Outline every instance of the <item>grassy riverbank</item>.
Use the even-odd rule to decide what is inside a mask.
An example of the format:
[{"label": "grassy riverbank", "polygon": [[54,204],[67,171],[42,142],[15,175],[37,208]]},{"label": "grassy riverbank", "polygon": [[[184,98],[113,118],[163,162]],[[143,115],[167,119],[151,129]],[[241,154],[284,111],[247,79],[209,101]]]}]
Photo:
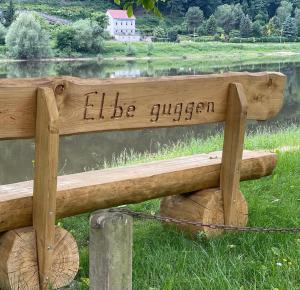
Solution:
[{"label": "grassy riverbank", "polygon": [[146,57],[156,58],[160,57],[165,58],[199,58],[206,59],[210,57],[221,60],[227,59],[234,60],[245,60],[254,58],[267,57],[271,58],[281,56],[286,56],[300,53],[300,43],[235,43],[213,42],[192,42],[170,43],[153,43],[151,44],[143,42],[131,43],[130,45],[133,51],[132,55],[128,55],[128,50],[125,43],[110,41],[106,41],[104,47],[103,57],[115,57],[130,56],[139,58]]},{"label": "grassy riverbank", "polygon": [[[259,63],[269,61],[276,61],[278,58],[283,60],[288,58],[293,61],[300,60],[300,42],[296,43],[227,43],[214,41],[212,42],[189,42],[185,41],[180,43],[155,43],[139,42],[127,44],[128,43],[113,41],[105,41],[102,51],[96,54],[87,54],[77,53],[67,54],[54,48],[53,57],[49,60],[96,60],[94,59],[103,60],[149,60],[166,62],[171,61],[184,60],[209,61],[214,61],[218,63],[237,63],[246,62]],[[3,44],[0,48],[0,62],[21,61],[17,60],[9,59],[7,55],[7,49]]]},{"label": "grassy riverbank", "polygon": [[[181,233],[165,228],[159,223],[144,221],[134,221],[134,250],[133,279],[134,289],[186,290],[203,289],[299,289],[300,280],[299,276],[300,266],[300,240],[299,235],[291,234],[275,234],[231,233],[206,241],[201,239],[194,241],[186,239]],[[260,149],[275,150],[278,154],[278,164],[272,176],[266,177],[259,180],[242,182],[242,190],[246,197],[249,205],[249,226],[286,226],[295,227],[300,225],[300,127],[291,127],[274,133],[266,131],[248,135],[244,145],[248,149]],[[222,149],[222,135],[217,135],[206,140],[192,139],[167,147],[162,147],[157,154],[124,154],[115,160],[110,166],[117,166],[153,160],[164,159]],[[61,221],[61,225],[73,233],[80,247],[81,259],[81,267],[73,289],[88,289],[88,214],[65,219]],[[151,211],[158,212],[159,200],[155,200],[131,206],[135,210]]]}]

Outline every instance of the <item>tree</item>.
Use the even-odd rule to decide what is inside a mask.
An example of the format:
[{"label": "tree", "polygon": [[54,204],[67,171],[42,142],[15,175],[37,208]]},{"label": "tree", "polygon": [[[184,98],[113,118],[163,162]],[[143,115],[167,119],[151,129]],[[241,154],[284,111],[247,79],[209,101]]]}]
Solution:
[{"label": "tree", "polygon": [[5,26],[7,27],[11,25],[14,19],[15,13],[14,5],[12,0],[10,0],[9,5],[3,12],[3,21]]},{"label": "tree", "polygon": [[79,52],[90,53],[100,53],[103,48],[103,39],[102,35],[103,31],[103,28],[99,26],[97,22],[89,19],[80,19],[71,25],[73,30],[75,31],[74,36],[73,49]]},{"label": "tree", "polygon": [[97,22],[97,23],[103,30],[104,31],[108,24],[108,18],[106,14],[104,13],[98,12],[94,12],[93,14],[92,12],[90,19],[96,22]]},{"label": "tree", "polygon": [[173,27],[167,30],[167,37],[170,42],[176,42],[178,39],[178,29],[177,31],[176,27]]},{"label": "tree", "polygon": [[6,42],[8,50],[9,55],[15,58],[26,59],[33,59],[37,58],[48,57],[51,53],[49,38],[48,32],[44,30],[36,20],[34,15],[30,13],[21,13],[9,28],[8,32],[6,36]]},{"label": "tree", "polygon": [[288,16],[292,16],[291,15],[293,8],[293,4],[288,1],[284,0],[282,1],[281,1],[280,5],[277,10],[276,13],[280,21],[280,22],[282,26]]},{"label": "tree", "polygon": [[153,36],[155,37],[156,41],[164,41],[166,38],[166,32],[164,28],[159,26],[155,28],[153,32]]},{"label": "tree", "polygon": [[259,18],[263,17],[261,16],[263,15],[267,15],[267,3],[271,1],[263,0],[254,0],[250,1],[251,4],[250,9],[252,18],[256,20],[260,20],[255,18],[258,17],[256,16],[260,15]]},{"label": "tree", "polygon": [[297,28],[295,18],[293,18],[290,16],[288,16],[284,22],[283,25],[283,30],[282,35],[290,39],[292,39],[297,36]]},{"label": "tree", "polygon": [[242,9],[242,8],[241,4],[237,4],[233,6],[232,7],[232,12],[231,12],[233,19],[233,24],[235,29],[239,29],[240,28],[240,24],[241,20],[245,15]]},{"label": "tree", "polygon": [[240,27],[240,31],[241,37],[245,37],[246,38],[251,36],[252,30],[252,23],[248,15],[244,16],[243,16],[241,20]]},{"label": "tree", "polygon": [[207,21],[206,30],[207,30],[207,34],[209,35],[213,35],[215,34],[217,29],[217,25],[216,18],[213,16],[215,15],[211,15]]},{"label": "tree", "polygon": [[0,44],[3,45],[5,44],[5,38],[7,33],[7,29],[4,25],[0,23]]},{"label": "tree", "polygon": [[75,41],[74,37],[76,32],[75,31],[70,25],[64,25],[62,26],[61,26],[56,35],[56,47],[68,54],[70,55],[74,49],[75,45]]},{"label": "tree", "polygon": [[225,4],[218,7],[217,8],[214,15],[216,19],[217,23],[218,26],[223,28],[226,34],[230,34],[229,33],[235,26],[235,21],[232,10],[233,8],[231,5]]},{"label": "tree", "polygon": [[204,15],[202,10],[198,7],[190,7],[187,12],[185,16],[189,31],[193,31],[200,26],[204,19]]},{"label": "tree", "polygon": [[173,16],[179,15],[180,16],[184,15],[185,10],[186,12],[184,5],[186,2],[186,0],[182,1],[183,0],[169,0],[167,3],[167,5],[170,10],[170,15]]},{"label": "tree", "polygon": [[296,8],[295,11],[295,20],[297,28],[298,35],[300,35],[300,8]]},{"label": "tree", "polygon": [[257,37],[261,37],[262,36],[263,28],[261,24],[261,22],[256,20],[253,24],[252,27],[252,32],[253,36]]}]

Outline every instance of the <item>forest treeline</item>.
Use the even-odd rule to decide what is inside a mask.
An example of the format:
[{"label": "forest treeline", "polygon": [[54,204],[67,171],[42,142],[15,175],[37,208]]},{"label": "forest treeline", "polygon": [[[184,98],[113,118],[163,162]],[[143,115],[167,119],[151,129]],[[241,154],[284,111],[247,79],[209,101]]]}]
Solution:
[{"label": "forest treeline", "polygon": [[300,0],[244,0],[240,1],[228,0],[219,0],[215,1],[211,0],[206,1],[202,0],[170,0],[159,4],[161,13],[165,16],[165,20],[161,21],[158,26],[154,28],[154,34],[160,34],[161,37],[164,34],[163,29],[168,34],[168,30],[177,32],[181,34],[195,34],[198,36],[208,35],[221,37],[229,39],[238,38],[261,37],[269,38],[280,41],[280,37],[284,37],[290,40],[295,40],[300,34]]},{"label": "forest treeline", "polygon": [[[133,11],[136,16],[136,24],[137,32],[143,36],[150,36],[154,42],[181,42],[186,40],[201,41],[210,41],[214,40],[234,42],[283,42],[300,40],[300,0],[253,0],[231,1],[219,0],[215,1],[191,0],[171,0],[164,2],[157,2],[158,8],[162,16],[157,16],[153,11],[147,12],[139,7],[134,7]],[[87,54],[98,55],[104,53],[104,43],[112,38],[106,30],[107,23],[106,10],[110,8],[120,8],[113,0],[99,1],[101,0],[75,1],[53,0],[16,2],[12,0],[7,0],[0,5],[2,10],[0,28],[0,55],[18,58],[29,59],[45,57],[50,55],[61,56],[69,56]],[[63,19],[68,19],[67,23],[50,23],[43,18],[43,13],[57,16]],[[121,47],[127,56],[134,56],[136,52],[133,45],[126,45]],[[152,55],[154,46],[150,43],[147,49],[147,56]]]}]

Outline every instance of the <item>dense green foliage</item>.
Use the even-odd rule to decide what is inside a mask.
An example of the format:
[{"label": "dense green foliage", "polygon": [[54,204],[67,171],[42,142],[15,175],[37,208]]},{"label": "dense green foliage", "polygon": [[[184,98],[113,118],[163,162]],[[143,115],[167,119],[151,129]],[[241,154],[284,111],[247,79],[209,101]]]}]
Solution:
[{"label": "dense green foliage", "polygon": [[11,25],[14,19],[15,14],[15,10],[14,5],[12,1],[13,0],[10,0],[9,3],[8,7],[6,7],[3,11],[2,20],[3,24],[7,27]]},{"label": "dense green foliage", "polygon": [[[179,42],[190,40],[197,42],[210,41],[217,41],[238,43],[243,42],[253,43],[258,42],[271,42],[300,41],[300,1],[284,0],[242,0],[238,1],[228,0],[209,1],[195,0],[187,0],[181,1],[169,0],[165,2],[160,1],[155,4],[161,11],[163,17],[158,17],[151,13],[146,12],[138,6],[132,5],[137,19],[136,23],[138,34],[152,36],[155,42]],[[104,48],[104,40],[109,38],[105,28],[107,24],[107,19],[104,13],[106,9],[117,7],[113,0],[107,0],[83,1],[79,2],[71,1],[62,5],[62,0],[54,0],[50,2],[45,0],[37,2],[30,0],[23,2],[14,2],[10,0],[0,3],[3,10],[1,21],[4,25],[9,27],[9,22],[14,20],[20,10],[32,10],[67,19],[71,22],[67,25],[59,23],[53,24],[47,22],[41,15],[34,18],[43,31],[47,31],[44,38],[50,38],[51,47],[55,49],[55,53],[59,56],[94,55],[107,53]],[[30,58],[34,57],[28,51],[27,46],[20,42],[8,50],[10,55],[15,57]],[[6,33],[4,27],[0,26],[0,43],[4,44],[4,40]],[[26,48],[27,52],[15,54],[16,46]],[[124,47],[120,51],[121,55],[128,55]],[[151,55],[152,51],[145,50],[145,55]],[[49,46],[48,40],[45,46]],[[136,53],[139,55],[139,48]]]},{"label": "dense green foliage", "polygon": [[56,47],[62,51],[68,54],[72,54],[72,52],[87,53],[101,53],[103,48],[103,40],[104,30],[107,24],[107,19],[104,13],[92,13],[91,18],[81,19],[74,22],[70,25],[65,25],[60,27],[56,33]]},{"label": "dense green foliage", "polygon": [[15,58],[26,59],[34,59],[38,58],[47,57],[51,54],[51,52],[48,33],[41,26],[34,15],[29,13],[21,13],[18,17],[12,24],[9,28],[8,32],[6,36],[6,42],[8,49],[9,55]]},{"label": "dense green foliage", "polygon": [[[194,0],[186,0],[182,1],[176,0],[169,0],[167,1],[154,1],[159,8],[166,20],[159,24],[166,30],[170,27],[174,27],[174,21],[179,28],[178,31],[181,34],[191,34],[197,32],[198,35],[223,35],[217,31],[222,29],[224,35],[223,39],[227,40],[233,37],[237,37],[237,30],[242,38],[255,37],[261,37],[282,36],[294,41],[300,34],[300,1],[296,0],[233,0],[220,0],[216,1]],[[142,26],[138,27],[143,33],[152,35],[154,27],[147,26],[147,20],[144,20]],[[138,9],[135,13],[139,13]]]},{"label": "dense green foliage", "polygon": [[6,44],[5,43],[5,39],[7,32],[7,30],[4,25],[0,23],[0,45]]}]

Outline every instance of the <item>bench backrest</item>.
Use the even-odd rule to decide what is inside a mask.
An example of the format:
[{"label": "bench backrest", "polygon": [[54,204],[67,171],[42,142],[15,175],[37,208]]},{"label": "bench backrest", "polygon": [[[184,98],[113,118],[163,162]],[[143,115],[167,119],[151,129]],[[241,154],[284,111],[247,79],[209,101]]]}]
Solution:
[{"label": "bench backrest", "polygon": [[87,132],[159,127],[163,127],[200,124],[224,121],[226,117],[227,105],[227,99],[229,92],[229,83],[239,83],[243,86],[248,105],[247,119],[256,120],[265,120],[275,116],[282,106],[285,81],[285,76],[279,73],[226,73],[228,74],[181,77],[167,77],[156,79],[145,78],[141,79],[87,80],[67,77],[42,79],[8,79],[0,81],[0,139],[21,138],[35,137],[37,87],[49,87],[53,89],[55,96],[59,114],[59,135],[74,134]]}]

